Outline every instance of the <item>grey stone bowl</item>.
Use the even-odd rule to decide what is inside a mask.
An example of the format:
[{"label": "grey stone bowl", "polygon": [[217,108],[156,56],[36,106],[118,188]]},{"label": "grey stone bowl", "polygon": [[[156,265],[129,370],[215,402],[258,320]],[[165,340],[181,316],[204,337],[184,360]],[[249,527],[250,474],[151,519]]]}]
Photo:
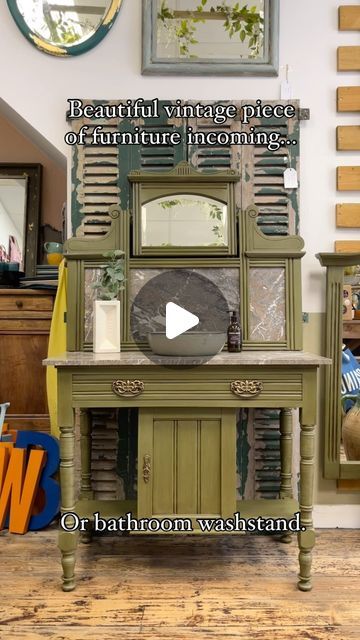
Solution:
[{"label": "grey stone bowl", "polygon": [[215,355],[221,351],[225,344],[226,340],[226,334],[222,332],[192,332],[188,331],[171,340],[167,338],[165,332],[155,332],[147,334],[149,345],[154,354],[168,356],[210,356]]}]

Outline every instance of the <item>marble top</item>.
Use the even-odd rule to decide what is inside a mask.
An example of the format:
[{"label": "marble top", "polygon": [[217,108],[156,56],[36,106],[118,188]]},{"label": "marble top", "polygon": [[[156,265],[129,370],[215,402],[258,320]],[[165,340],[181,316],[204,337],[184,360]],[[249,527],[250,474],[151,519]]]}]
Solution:
[{"label": "marble top", "polygon": [[255,366],[262,365],[275,366],[279,365],[310,366],[331,365],[331,359],[301,351],[244,351],[240,353],[234,353],[222,352],[206,361],[202,358],[190,357],[179,357],[157,356],[152,355],[150,360],[142,351],[107,354],[96,354],[92,352],[68,352],[43,361],[44,366],[66,367],[101,366],[132,366],[157,365],[163,366],[176,365],[194,365],[198,364],[206,366],[218,365],[245,366]]}]

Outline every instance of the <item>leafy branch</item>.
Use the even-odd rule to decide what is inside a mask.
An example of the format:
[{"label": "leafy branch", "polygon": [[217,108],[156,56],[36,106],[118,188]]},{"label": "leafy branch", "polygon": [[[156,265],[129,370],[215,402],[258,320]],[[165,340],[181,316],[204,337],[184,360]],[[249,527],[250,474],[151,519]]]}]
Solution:
[{"label": "leafy branch", "polygon": [[125,276],[125,263],[123,258],[124,252],[120,250],[116,250],[114,251],[109,251],[103,254],[105,258],[108,258],[108,262],[102,270],[101,274],[100,281],[91,285],[92,288],[98,291],[99,299],[104,300],[112,300],[117,298],[120,292],[125,288],[124,285],[126,281]]},{"label": "leafy branch", "polygon": [[[248,46],[250,50],[250,57],[255,57],[260,54],[264,30],[264,19],[261,12],[259,12],[255,5],[249,8],[247,4],[241,6],[238,1],[233,7],[225,1],[227,0],[222,0],[222,2],[214,7],[210,7],[209,14],[219,14],[223,19],[223,27],[228,34],[230,39],[235,35],[238,35],[241,42],[248,40]],[[204,12],[207,7],[208,0],[201,0],[201,2],[194,11],[189,11],[189,17],[179,19],[175,11],[171,11],[167,4],[167,0],[162,0],[160,9],[157,15],[159,21],[168,32],[169,36],[179,41],[180,56],[185,57],[197,57],[191,54],[190,49],[191,45],[198,44],[195,35],[198,22],[205,23],[206,19]]]}]

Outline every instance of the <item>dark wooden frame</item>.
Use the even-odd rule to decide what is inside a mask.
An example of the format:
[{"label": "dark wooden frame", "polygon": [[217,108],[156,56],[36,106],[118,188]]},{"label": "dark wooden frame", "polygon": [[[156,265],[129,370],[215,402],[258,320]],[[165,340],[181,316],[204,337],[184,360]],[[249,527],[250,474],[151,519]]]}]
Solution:
[{"label": "dark wooden frame", "polygon": [[25,237],[23,253],[24,253],[24,270],[26,276],[34,276],[36,272],[36,268],[38,253],[38,247],[40,223],[41,203],[42,169],[42,165],[33,163],[0,163],[0,176],[5,177],[18,177],[27,179],[27,196],[25,218]]}]

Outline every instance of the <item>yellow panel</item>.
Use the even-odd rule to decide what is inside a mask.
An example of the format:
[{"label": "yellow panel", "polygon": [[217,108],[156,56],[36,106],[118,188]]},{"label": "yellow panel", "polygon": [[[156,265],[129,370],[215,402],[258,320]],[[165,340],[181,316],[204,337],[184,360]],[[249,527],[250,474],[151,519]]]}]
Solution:
[{"label": "yellow panel", "polygon": [[153,461],[152,465],[153,469],[153,515],[166,514],[174,513],[174,438],[175,424],[173,420],[154,420],[153,443]]},{"label": "yellow panel", "polygon": [[197,514],[198,466],[197,420],[178,420],[177,424],[176,435],[176,494],[177,498],[176,503],[176,513],[180,515],[191,514]]},{"label": "yellow panel", "polygon": [[337,227],[358,228],[360,227],[360,204],[338,204],[336,208],[336,223]]},{"label": "yellow panel", "polygon": [[337,90],[337,110],[340,112],[349,112],[360,111],[360,86],[350,86],[346,87],[339,87]]},{"label": "yellow panel", "polygon": [[351,253],[356,252],[354,253],[360,252],[360,241],[356,241],[350,240],[348,241],[336,241],[335,244],[335,252],[340,253]]},{"label": "yellow panel", "polygon": [[360,126],[337,126],[337,150],[353,150],[357,151],[360,150]]},{"label": "yellow panel", "polygon": [[339,7],[339,31],[354,30],[360,30],[360,6],[352,5],[344,5]]},{"label": "yellow panel", "polygon": [[360,190],[360,166],[342,166],[337,168],[337,188],[339,191],[356,190]]},{"label": "yellow panel", "polygon": [[338,47],[338,71],[360,71],[360,46],[348,46],[346,47]]}]

